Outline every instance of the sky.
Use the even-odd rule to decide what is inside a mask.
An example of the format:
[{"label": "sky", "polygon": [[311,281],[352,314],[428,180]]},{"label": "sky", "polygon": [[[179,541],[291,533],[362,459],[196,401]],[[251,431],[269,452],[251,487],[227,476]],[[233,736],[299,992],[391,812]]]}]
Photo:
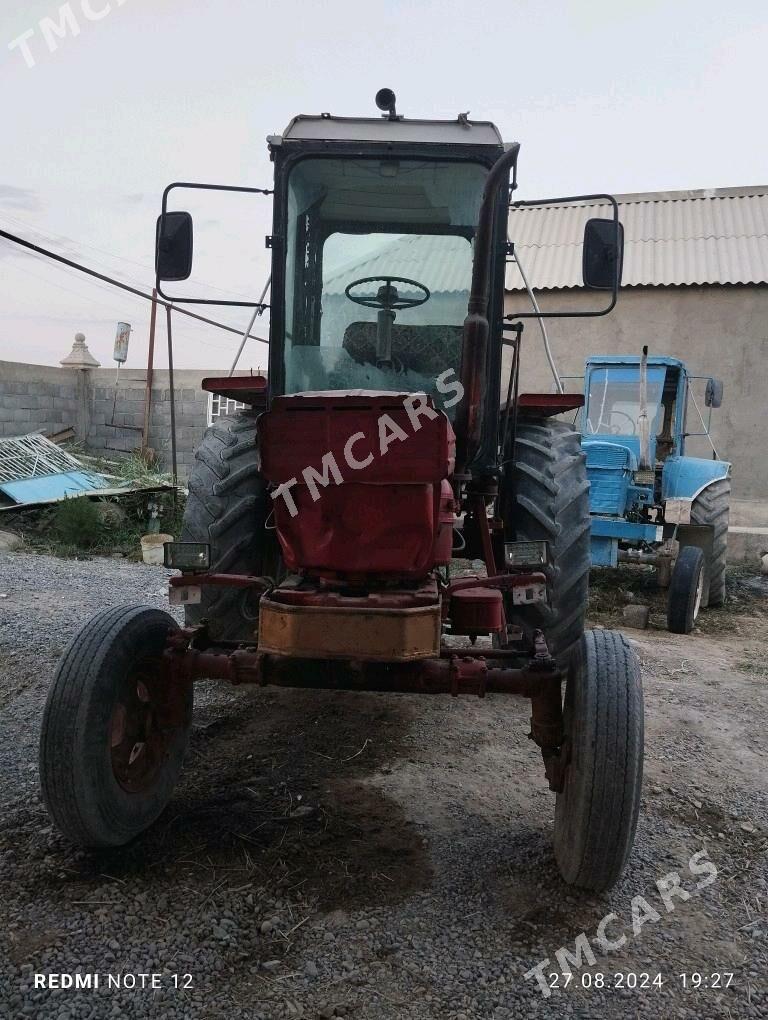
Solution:
[{"label": "sky", "polygon": [[[459,111],[497,123],[505,140],[521,142],[519,198],[744,186],[768,183],[768,142],[761,112],[768,89],[768,12],[764,0],[677,0],[673,3],[656,0],[507,0],[367,3],[345,0],[260,2],[256,0],[68,0],[1,0],[0,13],[0,227],[146,290],[153,286],[154,229],[164,186],[175,180],[272,187],[266,135],[279,133],[296,113],[377,116],[373,96],[384,85],[397,91],[399,112],[407,116],[454,118]],[[102,365],[110,367],[117,321],[133,326],[127,368],[145,366],[150,305],[125,293],[96,283],[0,239],[0,359],[55,365],[68,351],[79,330]],[[271,230],[270,198],[187,193],[195,220],[197,257],[188,294],[257,301],[270,269],[264,238]],[[238,347],[238,337],[178,316],[173,321],[176,366],[225,371]],[[245,329],[250,310],[202,307],[200,313]],[[265,367],[266,346],[249,340],[240,367]],[[253,332],[267,336],[267,316],[257,319]]]}]

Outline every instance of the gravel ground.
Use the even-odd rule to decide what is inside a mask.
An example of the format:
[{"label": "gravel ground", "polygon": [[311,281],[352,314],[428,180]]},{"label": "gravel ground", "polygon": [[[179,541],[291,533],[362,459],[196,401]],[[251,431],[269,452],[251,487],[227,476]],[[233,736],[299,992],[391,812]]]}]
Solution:
[{"label": "gravel ground", "polygon": [[[590,896],[562,885],[550,852],[553,809],[536,749],[527,739],[526,703],[497,697],[480,700],[199,687],[189,757],[175,798],[154,827],[128,848],[100,853],[77,851],[52,829],[39,797],[36,759],[39,719],[56,658],[85,617],[105,606],[134,600],[165,606],[165,570],[119,560],[65,561],[18,552],[0,556],[0,820],[0,1017],[59,1018],[145,1016],[279,1020],[303,1017],[410,1018],[617,1017],[768,1017],[768,880],[766,868],[768,674],[765,651],[767,589],[756,579],[730,578],[730,607],[702,616],[702,628],[686,639],[657,629],[632,633],[643,661],[646,693],[646,769],[643,807],[635,852],[623,881],[606,896]],[[624,944],[574,969],[567,986],[555,953],[585,933],[593,942],[607,913],[606,938]],[[34,973],[99,975],[99,989],[34,989]],[[675,871],[688,898],[662,901],[655,881]],[[141,974],[155,975],[156,989],[109,988],[107,977],[141,984]],[[549,998],[526,972],[548,958]],[[724,985],[729,988],[686,988],[680,975],[696,973]],[[718,874],[692,874],[688,861],[704,850]],[[612,602],[601,584],[599,620],[610,614]]]}]

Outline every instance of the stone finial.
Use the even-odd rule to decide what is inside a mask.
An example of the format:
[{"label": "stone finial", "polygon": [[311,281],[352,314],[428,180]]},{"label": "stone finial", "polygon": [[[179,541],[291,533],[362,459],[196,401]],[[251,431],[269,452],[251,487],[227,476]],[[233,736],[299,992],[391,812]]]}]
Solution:
[{"label": "stone finial", "polygon": [[85,341],[85,335],[81,332],[75,333],[74,343],[71,352],[64,358],[59,363],[64,366],[79,369],[90,369],[100,367],[100,363],[90,352]]}]

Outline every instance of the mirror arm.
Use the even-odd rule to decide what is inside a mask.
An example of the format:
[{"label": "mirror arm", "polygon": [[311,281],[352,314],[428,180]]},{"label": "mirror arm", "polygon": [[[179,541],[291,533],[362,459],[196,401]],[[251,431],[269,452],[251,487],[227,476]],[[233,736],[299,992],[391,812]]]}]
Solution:
[{"label": "mirror arm", "polygon": [[[171,191],[178,188],[213,191],[268,195],[274,194],[274,190],[240,186],[233,186],[191,182],[174,182],[167,186],[163,193],[160,220],[160,232],[162,236],[165,219],[168,212],[167,205],[169,196]],[[156,268],[155,288],[159,296],[169,303],[202,304],[256,308],[260,311],[267,309],[270,305],[256,302],[204,299],[197,299],[168,295],[162,289],[159,273]]]},{"label": "mirror arm", "polygon": [[[598,310],[576,311],[548,311],[511,313],[504,316],[504,321],[515,321],[525,318],[552,318],[599,317],[609,314],[615,307],[617,303],[619,286],[618,275],[614,274],[613,285],[611,289],[611,300],[607,307]],[[618,232],[619,217],[618,204],[612,195],[599,193],[583,195],[535,200],[523,200],[510,203],[510,208],[516,208],[556,205],[575,202],[587,202],[601,200],[610,204],[613,210],[613,221]]]}]

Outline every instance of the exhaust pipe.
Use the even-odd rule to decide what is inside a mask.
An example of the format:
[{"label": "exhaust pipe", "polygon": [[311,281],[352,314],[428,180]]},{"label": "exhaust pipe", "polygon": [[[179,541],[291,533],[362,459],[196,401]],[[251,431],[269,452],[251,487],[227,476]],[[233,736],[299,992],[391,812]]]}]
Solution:
[{"label": "exhaust pipe", "polygon": [[639,457],[639,471],[651,471],[650,456],[650,427],[647,410],[647,368],[648,346],[644,345],[640,362],[639,402],[638,431],[640,444]]},{"label": "exhaust pipe", "polygon": [[503,179],[510,169],[516,167],[520,144],[515,141],[490,169],[483,194],[476,233],[471,290],[468,303],[468,312],[464,324],[460,379],[464,390],[463,397],[458,409],[456,435],[457,442],[456,473],[463,473],[476,454],[480,444],[484,393],[486,387],[485,372],[489,333],[488,307],[490,276],[493,264],[492,244],[497,192]]}]

